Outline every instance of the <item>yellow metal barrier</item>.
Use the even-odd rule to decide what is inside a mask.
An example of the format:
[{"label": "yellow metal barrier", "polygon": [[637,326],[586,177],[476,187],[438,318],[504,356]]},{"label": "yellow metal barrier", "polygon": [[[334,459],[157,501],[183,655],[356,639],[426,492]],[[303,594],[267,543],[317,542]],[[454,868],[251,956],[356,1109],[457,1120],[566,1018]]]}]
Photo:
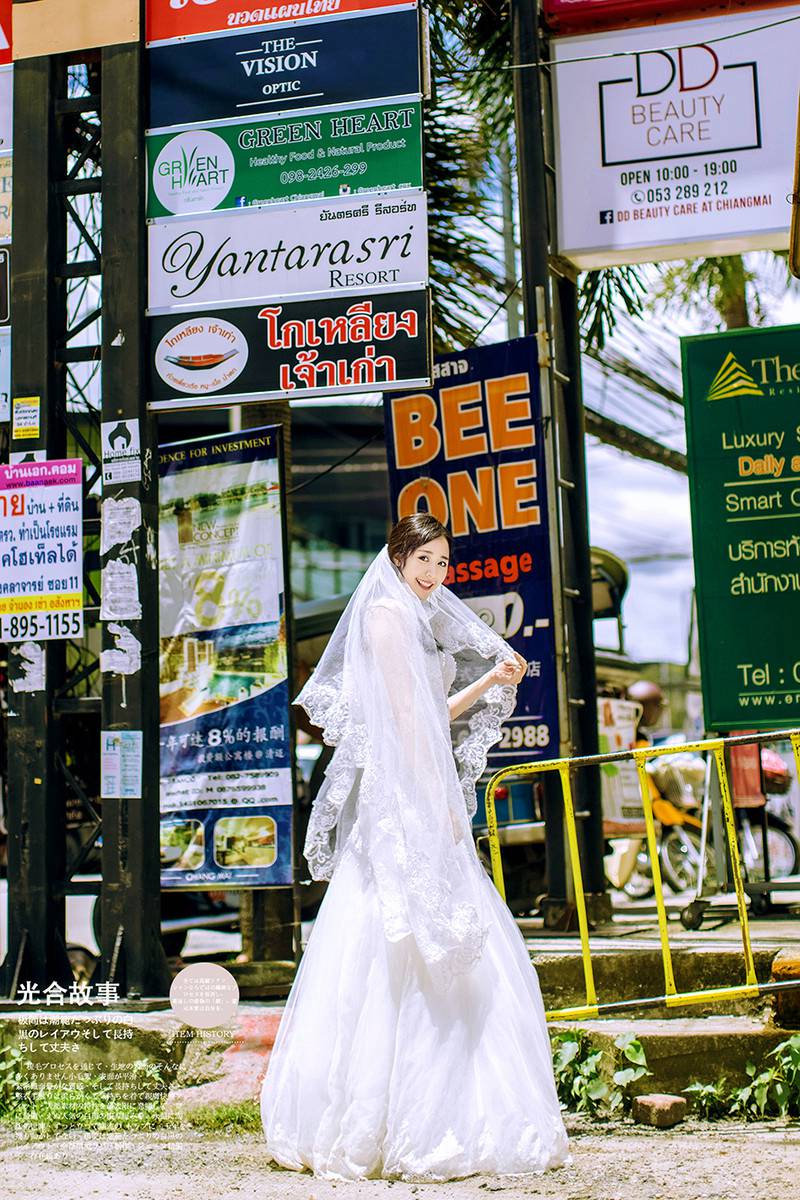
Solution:
[{"label": "yellow metal barrier", "polygon": [[[501,782],[511,776],[527,776],[555,770],[560,777],[564,809],[564,816],[581,946],[586,996],[585,1005],[547,1012],[549,1020],[578,1019],[631,1009],[664,1005],[671,1007],[754,997],[760,994],[799,987],[800,980],[759,985],[755,972],[733,804],[725,761],[725,746],[790,740],[800,779],[800,730],[785,730],[767,734],[752,734],[569,759],[553,759],[503,768],[492,777],[487,786],[485,800],[492,872],[495,885],[505,900],[505,891],[494,794]],[[687,752],[712,754],[715,760],[742,939],[745,976],[744,984],[690,992],[678,992],[675,984],[651,795],[645,765],[648,759]],[[589,940],[589,928],[583,884],[572,787],[572,773],[577,767],[602,765],[623,760],[634,761],[638,774],[655,895],[664,975],[664,995],[644,999],[597,1003]]]}]

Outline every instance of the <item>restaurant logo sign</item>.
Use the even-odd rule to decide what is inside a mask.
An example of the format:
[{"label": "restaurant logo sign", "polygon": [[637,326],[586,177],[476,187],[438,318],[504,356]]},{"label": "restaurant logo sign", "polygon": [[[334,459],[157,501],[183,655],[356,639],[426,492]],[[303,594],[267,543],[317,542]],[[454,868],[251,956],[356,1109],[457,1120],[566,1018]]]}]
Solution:
[{"label": "restaurant logo sign", "polygon": [[246,367],[249,351],[247,340],[238,327],[231,322],[218,317],[201,314],[173,325],[162,337],[155,351],[154,364],[159,377],[173,390],[189,395],[203,395],[230,388]]},{"label": "restaurant logo sign", "polygon": [[215,133],[207,130],[178,133],[161,151],[154,164],[152,176],[153,189],[162,207],[173,214],[217,208],[226,198],[234,181],[235,167],[233,155],[227,143]]},{"label": "restaurant logo sign", "polygon": [[151,382],[152,408],[164,409],[225,403],[294,395],[390,390],[430,384],[431,371],[429,352],[429,305],[427,289],[287,303],[267,301],[225,310],[224,319],[206,312],[191,313],[176,322],[174,313],[150,318],[150,339],[153,368]]}]

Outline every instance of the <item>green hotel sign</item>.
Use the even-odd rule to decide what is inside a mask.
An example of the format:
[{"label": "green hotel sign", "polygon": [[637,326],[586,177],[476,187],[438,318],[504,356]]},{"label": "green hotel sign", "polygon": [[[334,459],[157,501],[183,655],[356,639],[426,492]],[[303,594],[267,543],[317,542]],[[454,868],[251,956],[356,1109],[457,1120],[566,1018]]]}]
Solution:
[{"label": "green hotel sign", "polygon": [[705,720],[707,728],[717,731],[784,727],[800,724],[800,325],[770,329],[752,329],[682,339],[682,352],[692,520]]},{"label": "green hotel sign", "polygon": [[324,199],[381,190],[422,187],[421,103],[417,100],[393,101],[358,107],[344,107],[209,126],[203,128],[149,134],[147,138],[148,176],[148,218],[315,198]]}]

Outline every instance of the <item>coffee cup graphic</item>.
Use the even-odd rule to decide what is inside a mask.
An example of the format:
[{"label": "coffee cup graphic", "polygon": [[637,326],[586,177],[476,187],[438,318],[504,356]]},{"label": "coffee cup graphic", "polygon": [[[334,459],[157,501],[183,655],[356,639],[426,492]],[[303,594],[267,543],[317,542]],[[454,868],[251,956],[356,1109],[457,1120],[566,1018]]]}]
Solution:
[{"label": "coffee cup graphic", "polygon": [[518,592],[513,591],[495,595],[465,598],[465,603],[491,628],[501,637],[513,637],[522,626],[524,615],[524,601]]}]

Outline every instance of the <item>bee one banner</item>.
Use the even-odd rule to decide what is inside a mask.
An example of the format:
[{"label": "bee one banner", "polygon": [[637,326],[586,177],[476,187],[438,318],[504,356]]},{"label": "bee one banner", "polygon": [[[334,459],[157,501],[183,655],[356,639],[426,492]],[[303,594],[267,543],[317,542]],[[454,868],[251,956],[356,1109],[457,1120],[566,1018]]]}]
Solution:
[{"label": "bee one banner", "polygon": [[[146,13],[146,35],[148,42],[240,29],[248,27],[370,12],[398,4],[398,0],[296,0],[292,2],[256,4],[249,0],[147,0]],[[407,5],[410,0],[400,0]],[[10,9],[10,0],[5,1]]]},{"label": "bee one banner", "polygon": [[420,94],[421,88],[418,18],[417,9],[408,7],[352,19],[323,21],[279,29],[251,28],[195,40],[163,43],[150,48],[150,124],[154,128],[207,122],[305,108]]},{"label": "bee one banner", "polygon": [[582,269],[667,258],[736,253],[763,248],[786,249],[790,224],[797,92],[800,85],[800,7],[770,8],[768,14],[749,12],[554,40],[558,206],[558,251]]},{"label": "bee one banner", "polygon": [[148,218],[308,199],[333,198],[372,191],[417,188],[422,186],[421,102],[414,100],[316,111],[297,117],[266,117],[230,125],[150,135],[147,140],[148,170]]},{"label": "bee one banner", "polygon": [[718,731],[792,726],[800,722],[800,492],[800,326],[742,330],[682,339],[683,372],[701,672],[706,728]]},{"label": "bee one banner", "polygon": [[559,755],[558,708],[545,462],[541,436],[539,372],[535,338],[527,338],[436,357],[433,389],[385,398],[387,451],[393,514],[398,518],[426,510],[448,526],[455,539],[453,560],[445,582],[528,661],[528,673],[520,686],[517,710],[504,726],[502,740],[489,754],[490,766]]},{"label": "bee one banner", "polygon": [[282,397],[359,392],[426,384],[430,381],[429,297],[426,289],[372,296],[324,299],[294,303],[267,303],[225,309],[223,313],[168,314],[150,319],[152,409],[205,406]]},{"label": "bee one banner", "polygon": [[153,311],[181,306],[230,304],[245,300],[358,291],[425,284],[428,279],[426,196],[422,191],[396,192],[379,198],[363,197],[327,202],[307,202],[293,208],[272,206],[243,210],[233,219],[226,213],[199,214],[155,222],[149,225],[149,309]]},{"label": "bee one banner", "polygon": [[159,510],[161,858],[163,887],[248,887],[292,883],[292,799],[284,559],[285,519],[281,488],[279,428],[269,427],[164,446],[160,450]]}]

